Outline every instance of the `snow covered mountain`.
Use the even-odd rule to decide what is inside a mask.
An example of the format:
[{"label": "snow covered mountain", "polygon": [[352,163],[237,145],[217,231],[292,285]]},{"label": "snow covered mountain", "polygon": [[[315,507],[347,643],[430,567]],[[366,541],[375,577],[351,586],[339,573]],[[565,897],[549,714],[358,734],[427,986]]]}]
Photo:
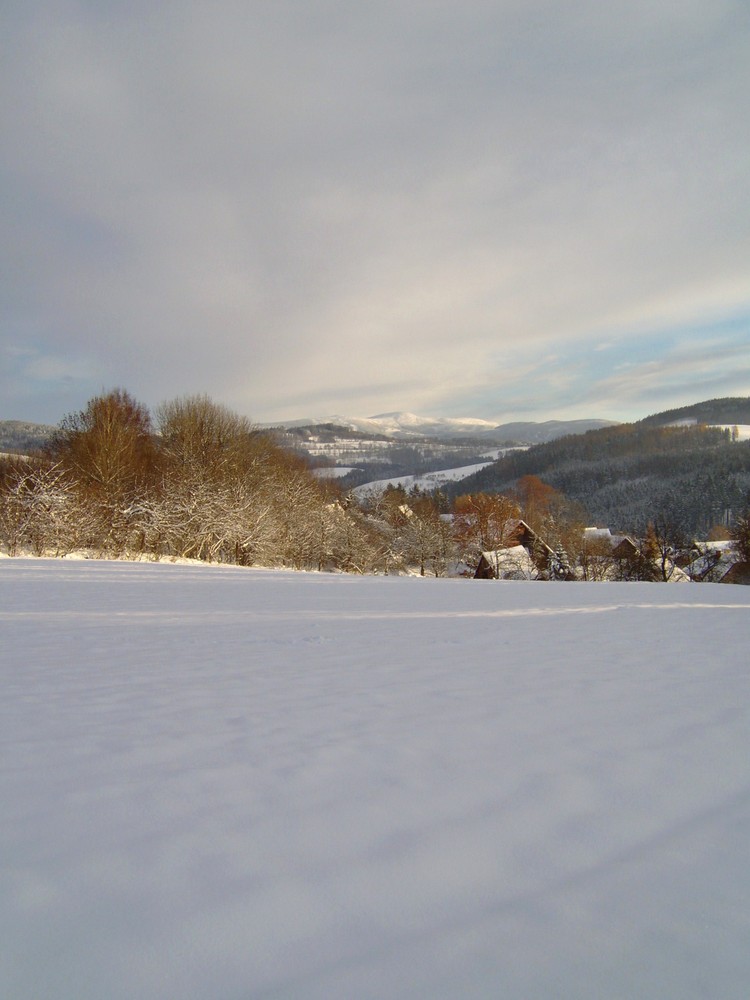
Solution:
[{"label": "snow covered mountain", "polygon": [[458,438],[484,438],[493,442],[542,443],[562,436],[613,425],[614,421],[599,419],[573,420],[569,421],[553,420],[542,422],[515,422],[500,424],[485,419],[468,417],[455,418],[439,417],[424,417],[408,412],[390,412],[367,417],[353,417],[336,414],[320,418],[300,419],[281,423],[277,425],[289,428],[330,424],[346,428],[359,433],[383,435],[400,440],[431,437],[447,440]]},{"label": "snow covered mountain", "polygon": [[351,418],[350,422],[356,424],[356,429],[368,432],[377,432],[396,437],[411,436],[437,436],[444,437],[481,435],[494,430],[496,426],[494,422],[476,418],[441,418],[424,417],[404,411],[379,414],[369,418]]}]

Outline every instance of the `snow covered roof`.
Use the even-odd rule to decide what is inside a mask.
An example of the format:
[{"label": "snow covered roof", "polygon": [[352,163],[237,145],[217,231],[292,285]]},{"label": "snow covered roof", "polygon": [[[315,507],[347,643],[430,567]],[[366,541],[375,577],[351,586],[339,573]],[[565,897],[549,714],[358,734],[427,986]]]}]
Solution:
[{"label": "snow covered roof", "polygon": [[584,530],[584,539],[588,541],[593,541],[602,540],[607,542],[611,545],[612,549],[616,549],[621,543],[628,541],[634,546],[636,545],[628,535],[620,533],[613,533],[609,528],[587,527]]},{"label": "snow covered roof", "polygon": [[691,579],[719,582],[729,570],[739,559],[733,541],[717,541],[715,542],[699,543],[696,547],[700,555],[685,568]]},{"label": "snow covered roof", "polygon": [[514,546],[497,550],[482,552],[482,558],[488,568],[492,569],[496,578],[501,579],[524,579],[531,580],[537,578],[538,572],[532,557],[524,546],[519,544]]},{"label": "snow covered roof", "polygon": [[609,539],[611,536],[611,532],[609,528],[592,527],[584,527],[584,538],[604,538]]}]

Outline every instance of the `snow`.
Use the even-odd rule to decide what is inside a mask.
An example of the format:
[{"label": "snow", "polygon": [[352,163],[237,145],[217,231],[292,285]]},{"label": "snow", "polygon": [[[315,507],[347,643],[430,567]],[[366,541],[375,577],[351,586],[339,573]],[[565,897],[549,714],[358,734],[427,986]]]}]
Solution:
[{"label": "snow", "polygon": [[[742,424],[710,424],[709,427],[734,432],[736,429],[737,435],[736,440],[741,441],[750,440],[750,425]],[[690,426],[694,426],[698,424],[698,419],[694,417],[684,418],[671,422],[667,426],[679,427]]]},{"label": "snow", "polygon": [[745,1000],[750,979],[750,673],[750,588],[713,585],[539,583],[355,577],[161,564],[5,559],[0,561],[0,864],[0,977],[4,996],[40,1000],[261,1000],[485,1000],[489,998],[608,1000]]},{"label": "snow", "polygon": [[721,429],[733,432],[736,430],[737,434],[737,441],[743,441],[750,440],[750,425],[740,424],[726,424],[722,425],[711,425],[721,427]]},{"label": "snow", "polygon": [[382,493],[390,486],[396,487],[400,486],[408,491],[416,487],[423,491],[433,491],[449,482],[457,482],[474,474],[492,463],[492,459],[488,461],[460,467],[441,470],[418,475],[409,475],[372,481],[356,487],[351,491],[356,497],[364,498],[369,495]]},{"label": "snow", "polygon": [[323,479],[331,479],[342,478],[350,473],[350,472],[355,471],[354,467],[348,467],[342,466],[340,467],[321,467],[312,470],[314,475],[318,478]]}]

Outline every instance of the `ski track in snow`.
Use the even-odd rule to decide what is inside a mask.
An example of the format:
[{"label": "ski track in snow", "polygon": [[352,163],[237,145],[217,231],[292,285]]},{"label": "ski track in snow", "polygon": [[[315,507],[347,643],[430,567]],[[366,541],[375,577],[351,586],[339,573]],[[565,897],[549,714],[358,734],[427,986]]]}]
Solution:
[{"label": "ski track in snow", "polygon": [[[743,605],[717,602],[686,602],[666,605],[655,603],[618,604],[590,606],[569,606],[550,608],[530,606],[522,609],[504,609],[473,611],[449,611],[445,610],[425,611],[356,612],[334,611],[255,612],[251,610],[235,611],[213,610],[209,612],[190,611],[190,622],[240,622],[259,621],[396,620],[483,618],[513,618],[535,616],[559,616],[603,614],[633,609],[641,610],[676,611],[687,609],[720,609],[747,612]],[[54,612],[34,611],[0,612],[0,621],[9,620],[31,619],[65,621],[108,620],[128,618],[134,620],[173,622],[181,626],[185,620],[172,612],[144,611],[115,611]]]},{"label": "ski track in snow", "polygon": [[746,1000],[750,971],[750,594],[746,588],[710,585],[513,583],[301,574],[220,567],[5,559],[0,560],[0,978],[7,997],[40,1000],[184,1000],[354,1000],[483,1000],[488,997],[587,1000]]}]

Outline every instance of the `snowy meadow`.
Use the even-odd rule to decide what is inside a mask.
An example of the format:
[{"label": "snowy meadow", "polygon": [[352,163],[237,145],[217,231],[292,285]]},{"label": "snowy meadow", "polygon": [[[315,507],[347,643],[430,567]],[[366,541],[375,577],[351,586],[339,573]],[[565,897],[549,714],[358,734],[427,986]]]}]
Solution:
[{"label": "snowy meadow", "polygon": [[0,979],[3,996],[17,1000],[495,1000],[670,1000],[747,1000],[750,980],[750,588],[715,585],[532,583],[307,574],[209,566],[7,558],[0,560]]}]

